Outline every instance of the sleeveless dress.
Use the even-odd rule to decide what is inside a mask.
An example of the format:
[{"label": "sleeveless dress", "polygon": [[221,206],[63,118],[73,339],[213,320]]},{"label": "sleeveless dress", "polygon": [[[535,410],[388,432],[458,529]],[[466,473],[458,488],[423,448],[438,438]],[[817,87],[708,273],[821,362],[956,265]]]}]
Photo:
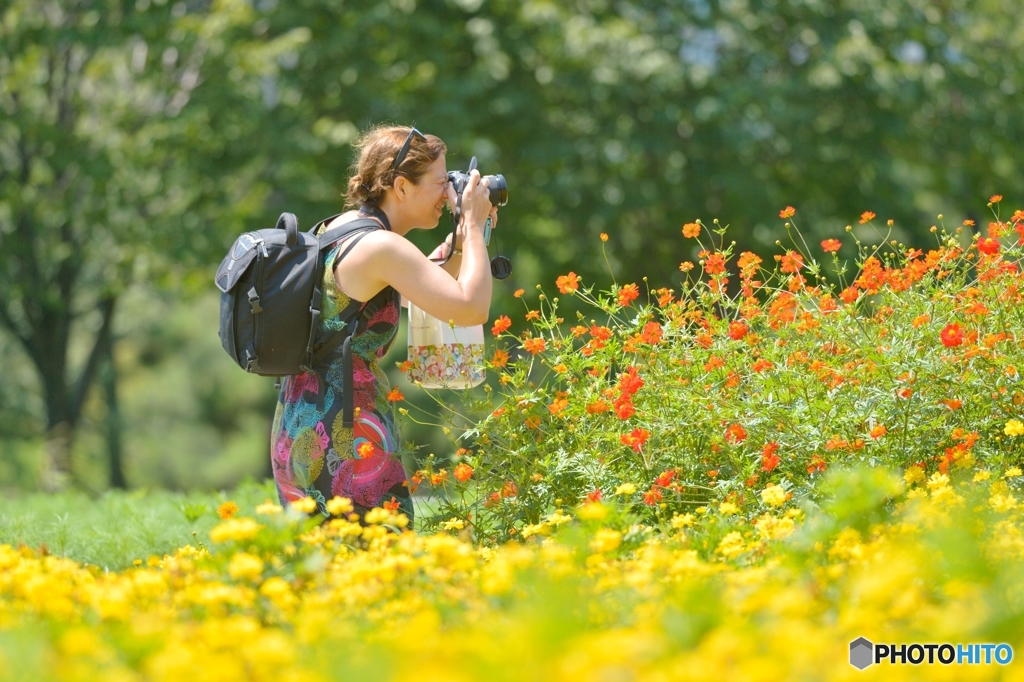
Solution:
[{"label": "sleeveless dress", "polygon": [[[343,365],[340,352],[326,366],[324,386],[314,372],[283,378],[272,428],[271,451],[273,473],[282,505],[308,496],[317,501],[320,512],[327,516],[326,502],[334,496],[350,498],[360,515],[375,507],[395,505],[413,521],[413,509],[405,470],[398,457],[399,441],[393,406],[387,399],[390,383],[378,364],[396,339],[399,320],[400,295],[393,290],[390,300],[369,319],[365,329],[352,336],[353,401],[355,409],[354,429],[343,427]],[[338,288],[334,275],[334,264],[346,241],[342,241],[327,250],[322,287],[322,315],[317,337],[318,344],[332,333],[345,327],[341,314],[352,300]],[[323,394],[322,407],[318,407],[321,390]]]}]

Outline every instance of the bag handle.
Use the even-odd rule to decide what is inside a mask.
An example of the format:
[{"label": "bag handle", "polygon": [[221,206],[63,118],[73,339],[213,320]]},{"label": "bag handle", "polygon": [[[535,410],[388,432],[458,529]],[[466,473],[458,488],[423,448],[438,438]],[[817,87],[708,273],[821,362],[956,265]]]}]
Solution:
[{"label": "bag handle", "polygon": [[277,223],[277,229],[285,229],[287,233],[286,240],[287,245],[292,246],[297,245],[298,225],[297,220],[295,215],[291,213],[282,213]]}]

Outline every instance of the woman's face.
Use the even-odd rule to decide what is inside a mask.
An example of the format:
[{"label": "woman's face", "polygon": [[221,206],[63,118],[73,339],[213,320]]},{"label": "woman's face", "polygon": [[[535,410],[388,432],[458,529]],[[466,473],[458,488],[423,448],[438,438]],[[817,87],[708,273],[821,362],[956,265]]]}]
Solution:
[{"label": "woman's face", "polygon": [[440,155],[427,169],[417,183],[407,183],[405,202],[407,207],[408,214],[416,227],[431,229],[437,226],[440,217],[448,200],[448,184],[445,155]]}]

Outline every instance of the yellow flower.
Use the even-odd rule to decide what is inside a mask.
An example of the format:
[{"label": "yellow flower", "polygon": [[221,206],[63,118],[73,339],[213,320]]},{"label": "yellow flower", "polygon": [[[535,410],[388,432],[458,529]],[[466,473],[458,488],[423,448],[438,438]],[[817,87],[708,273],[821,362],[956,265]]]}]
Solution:
[{"label": "yellow flower", "polygon": [[636,492],[636,488],[635,484],[631,483],[623,483],[616,487],[614,494],[617,495],[631,495]]},{"label": "yellow flower", "polygon": [[335,496],[326,503],[327,511],[333,516],[340,516],[348,514],[354,511],[353,505],[350,499],[338,496]]},{"label": "yellow flower", "polygon": [[976,473],[973,478],[973,482],[981,482],[989,479],[991,475],[991,472],[987,470],[983,470]]},{"label": "yellow flower", "polygon": [[442,529],[450,531],[451,530],[460,530],[464,528],[465,524],[463,520],[457,518],[453,518],[441,523]]},{"label": "yellow flower", "polygon": [[1008,469],[1004,474],[1004,478],[1009,478],[1018,477],[1022,476],[1022,471],[1020,467],[1015,466]]},{"label": "yellow flower", "polygon": [[622,535],[618,530],[603,528],[596,532],[589,545],[591,551],[597,553],[606,553],[614,551],[621,545]]},{"label": "yellow flower", "polygon": [[607,506],[600,502],[590,502],[579,507],[576,511],[577,517],[582,520],[593,520],[600,521],[606,518],[609,511]]},{"label": "yellow flower", "polygon": [[676,513],[671,520],[671,527],[674,529],[679,530],[692,525],[694,521],[694,516],[691,514],[680,514]]},{"label": "yellow flower", "polygon": [[731,559],[746,551],[746,546],[742,536],[739,532],[733,531],[724,536],[714,552],[722,555],[727,559]]},{"label": "yellow flower", "polygon": [[739,510],[736,504],[729,502],[722,502],[719,506],[719,512],[724,515],[731,515],[736,514]]},{"label": "yellow flower", "polygon": [[1008,436],[1017,436],[1024,435],[1024,423],[1016,419],[1011,419],[1006,424],[1004,428],[1004,434]]},{"label": "yellow flower", "polygon": [[782,506],[786,500],[786,492],[780,485],[770,484],[759,493],[763,501],[768,505],[774,507]]},{"label": "yellow flower", "polygon": [[228,573],[233,579],[240,580],[254,580],[260,577],[262,574],[264,563],[259,557],[245,552],[237,552],[232,557],[228,567]]},{"label": "yellow flower", "polygon": [[992,496],[989,501],[992,508],[998,512],[1007,512],[1015,509],[1018,505],[1018,500],[1012,495],[1002,495],[998,494]]},{"label": "yellow flower", "polygon": [[246,540],[253,538],[262,527],[251,518],[232,518],[221,523],[210,531],[210,538],[212,542],[217,543]]},{"label": "yellow flower", "polygon": [[274,503],[269,500],[259,505],[255,508],[255,512],[260,515],[264,515],[268,516],[282,513],[283,509],[280,505]]},{"label": "yellow flower", "polygon": [[922,467],[916,466],[910,466],[905,472],[903,476],[905,481],[909,486],[922,481],[926,478]]},{"label": "yellow flower", "polygon": [[304,514],[313,514],[317,509],[317,502],[312,498],[307,496],[303,499],[291,502],[289,506],[291,509]]}]

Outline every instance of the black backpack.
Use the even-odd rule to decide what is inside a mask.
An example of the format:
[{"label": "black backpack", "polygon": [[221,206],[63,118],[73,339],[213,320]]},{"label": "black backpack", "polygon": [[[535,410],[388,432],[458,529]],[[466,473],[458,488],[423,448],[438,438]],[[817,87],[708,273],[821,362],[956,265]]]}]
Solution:
[{"label": "black backpack", "polygon": [[289,213],[282,213],[275,228],[244,233],[237,238],[218,269],[215,280],[221,295],[219,335],[224,349],[241,368],[253,374],[277,377],[316,372],[320,383],[319,404],[321,410],[326,390],[323,366],[341,346],[343,361],[343,418],[346,429],[353,427],[351,337],[365,328],[367,321],[390,300],[393,290],[388,286],[365,304],[353,300],[340,316],[349,324],[317,345],[316,339],[320,321],[324,259],[323,252],[339,240],[357,232],[364,232],[351,239],[335,262],[339,262],[366,233],[383,228],[373,219],[361,218],[331,229],[318,238],[316,231],[338,216],[321,221],[308,232],[299,231],[296,217]]}]

